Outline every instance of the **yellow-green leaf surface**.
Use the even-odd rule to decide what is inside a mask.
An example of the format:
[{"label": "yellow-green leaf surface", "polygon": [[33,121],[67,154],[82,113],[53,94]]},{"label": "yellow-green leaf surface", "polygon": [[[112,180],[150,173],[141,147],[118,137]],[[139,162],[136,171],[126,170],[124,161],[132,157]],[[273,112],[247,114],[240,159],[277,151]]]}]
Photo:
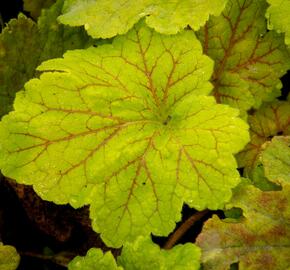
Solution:
[{"label": "yellow-green leaf surface", "polygon": [[40,16],[42,9],[48,8],[49,7],[57,1],[55,0],[23,0],[24,4],[23,9],[24,7],[24,10],[29,12],[32,17],[32,18],[36,19]]},{"label": "yellow-green leaf surface", "polygon": [[250,132],[251,140],[248,144],[238,155],[238,160],[239,166],[244,168],[245,175],[251,177],[253,176],[253,173],[259,163],[264,143],[271,140],[273,136],[282,135],[290,135],[290,101],[276,101],[271,103],[266,103],[257,111],[252,115],[249,116],[248,120],[250,127]]},{"label": "yellow-green leaf surface", "polygon": [[269,29],[274,29],[279,32],[284,32],[285,34],[285,40],[286,44],[290,45],[290,15],[289,17],[290,11],[290,0],[267,0],[267,1],[270,5],[270,7],[268,8],[266,16],[268,20],[268,25]]},{"label": "yellow-green leaf surface", "polygon": [[60,0],[49,9],[44,11],[37,24],[31,20],[20,14],[17,19],[12,19],[3,30],[0,36],[0,117],[9,112],[12,108],[15,93],[23,88],[24,83],[36,75],[36,68],[42,61],[56,57],[60,57],[66,50],[85,47],[92,44],[92,40],[87,36],[85,31],[79,28],[71,29],[57,23],[56,19],[60,13],[63,5],[63,0]]},{"label": "yellow-green leaf surface", "polygon": [[0,269],[3,270],[16,270],[18,266],[20,261],[20,257],[17,252],[15,248],[11,246],[6,245],[2,245],[1,241],[0,244]]},{"label": "yellow-green leaf surface", "polygon": [[266,144],[263,150],[262,157],[262,163],[264,167],[265,175],[269,180],[278,184],[282,186],[286,184],[290,184],[290,137],[278,136],[273,138],[271,142],[267,143]]},{"label": "yellow-green leaf surface", "polygon": [[111,252],[107,252],[105,253],[100,249],[95,248],[91,248],[84,257],[80,256],[75,257],[69,264],[68,266],[68,270],[121,270],[124,268],[117,266],[116,262],[114,257]]},{"label": "yellow-green leaf surface", "polygon": [[262,0],[229,0],[225,9],[219,17],[211,17],[204,27],[199,31],[198,36],[203,45],[204,53],[210,56],[215,62],[214,72],[211,80],[214,85],[214,89],[213,93],[219,103],[224,103],[240,109],[244,116],[250,108],[258,108],[263,101],[270,101],[280,95],[279,91],[281,87],[280,77],[285,74],[290,67],[290,56],[286,46],[284,44],[284,36],[278,34],[274,31],[267,32],[265,17],[265,13],[267,6],[266,1]]},{"label": "yellow-green leaf surface", "polygon": [[238,117],[238,110],[215,103],[214,97],[208,97],[212,87],[208,80],[212,71],[212,61],[202,54],[202,49],[192,30],[173,36],[161,35],[141,23],[125,36],[117,37],[111,45],[67,52],[62,59],[48,60],[38,68],[44,72],[39,79],[34,79],[25,84],[25,91],[18,94],[14,106],[16,110],[2,120],[0,131],[0,164],[3,174],[21,183],[32,184],[42,198],[60,203],[69,203],[80,207],[78,194],[88,190],[93,192],[91,207],[91,216],[95,230],[100,233],[108,245],[119,246],[125,241],[135,239],[136,235],[147,235],[152,232],[158,235],[167,235],[175,226],[175,222],[180,219],[180,210],[184,202],[197,209],[219,209],[231,196],[231,189],[240,181],[233,155],[242,149],[248,140],[248,125]]},{"label": "yellow-green leaf surface", "polygon": [[216,216],[207,221],[204,226],[202,232],[197,239],[197,244],[202,250],[202,261],[204,266],[203,270],[219,270],[230,269],[230,265],[234,263],[238,263],[239,270],[282,270],[289,269],[290,265],[290,204],[289,200],[290,190],[290,185],[284,187],[282,191],[272,191],[264,192],[252,186],[247,186],[243,187],[235,194],[231,203],[228,207],[237,207],[242,208],[244,217],[240,220],[235,222],[232,220],[221,220]]},{"label": "yellow-green leaf surface", "polygon": [[78,256],[71,261],[68,266],[68,270],[113,270],[117,269],[134,270],[168,270],[172,269],[185,270],[196,270],[200,269],[200,259],[201,253],[198,247],[190,243],[183,245],[178,245],[169,250],[162,250],[157,244],[153,243],[151,239],[142,237],[138,237],[133,243],[125,243],[122,249],[121,255],[117,257],[117,263],[110,251],[104,254],[100,249],[93,248],[89,250],[86,256],[82,257]]},{"label": "yellow-green leaf surface", "polygon": [[147,25],[153,28],[157,31],[164,34],[175,34],[184,28],[188,25],[195,30],[199,29],[208,19],[210,14],[219,15],[225,6],[226,0],[173,0],[169,1],[159,0],[144,0],[140,1],[130,0],[90,0],[86,1],[80,0],[66,0],[62,16],[59,17],[60,22],[73,26],[84,26],[88,33],[95,38],[109,38],[119,34],[123,34],[133,27],[141,18],[146,17],[146,21]]},{"label": "yellow-green leaf surface", "polygon": [[118,257],[118,264],[124,267],[124,269],[129,270],[139,269],[140,270],[167,270],[171,269],[186,270],[200,270],[200,258],[201,254],[200,249],[196,246],[190,243],[183,245],[178,245],[169,250],[162,250],[157,244],[153,243],[151,239],[140,237],[133,243],[126,243],[122,250],[121,256]]}]

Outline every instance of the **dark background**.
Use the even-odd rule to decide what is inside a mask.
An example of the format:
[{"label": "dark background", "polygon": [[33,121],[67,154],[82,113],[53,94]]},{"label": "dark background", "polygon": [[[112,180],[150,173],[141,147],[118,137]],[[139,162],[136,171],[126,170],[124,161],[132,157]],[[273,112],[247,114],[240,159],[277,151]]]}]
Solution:
[{"label": "dark background", "polygon": [[12,18],[18,17],[17,16],[19,12],[23,12],[22,6],[23,6],[22,0],[1,0],[0,3],[0,13],[2,17],[3,22],[7,22]]}]

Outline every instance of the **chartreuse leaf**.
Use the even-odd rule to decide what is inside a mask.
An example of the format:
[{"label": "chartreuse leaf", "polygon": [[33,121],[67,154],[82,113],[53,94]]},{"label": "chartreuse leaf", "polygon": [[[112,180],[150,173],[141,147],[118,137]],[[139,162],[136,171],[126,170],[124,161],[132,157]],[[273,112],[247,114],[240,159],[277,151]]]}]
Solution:
[{"label": "chartreuse leaf", "polygon": [[25,9],[23,10],[30,12],[30,15],[35,19],[36,19],[40,16],[42,9],[49,8],[50,6],[56,2],[56,0],[23,0],[24,4],[23,8]]},{"label": "chartreuse leaf", "polygon": [[208,55],[215,60],[215,66],[212,81],[214,85],[214,89],[213,93],[219,103],[224,103],[240,109],[243,115],[246,116],[246,112],[251,108],[258,108],[263,101],[271,101],[275,97],[280,95],[279,91],[281,87],[281,83],[279,79],[290,68],[290,55],[284,43],[284,37],[273,31],[267,32],[265,17],[265,11],[267,7],[266,1],[262,0],[229,0],[225,9],[219,17],[211,17],[204,27],[199,31],[198,36],[203,45],[204,53]]},{"label": "chartreuse leaf", "polygon": [[257,111],[252,115],[249,116],[248,120],[250,127],[250,132],[251,140],[248,144],[237,156],[239,166],[244,168],[245,175],[251,178],[257,167],[260,161],[261,154],[263,150],[263,144],[268,141],[273,137],[277,135],[290,135],[290,101],[274,101],[276,102],[266,103]]},{"label": "chartreuse leaf", "polygon": [[286,44],[290,45],[290,19],[289,15],[290,11],[290,0],[267,0],[267,1],[270,5],[270,6],[267,11],[266,17],[268,18],[268,25],[269,29],[274,29],[278,31],[279,32],[284,32],[285,34],[285,40]]},{"label": "chartreuse leaf", "polygon": [[[38,68],[44,72],[39,79],[33,79],[26,84],[25,91],[18,94],[14,105],[16,110],[2,119],[0,130],[0,166],[4,175],[14,178],[20,183],[31,184],[42,198],[59,203],[70,203],[79,206],[83,203],[78,194],[87,194],[91,199],[91,215],[94,229],[101,234],[107,245],[119,247],[125,241],[132,241],[139,235],[147,235],[152,232],[157,235],[167,235],[175,226],[175,222],[180,219],[180,211],[183,203],[200,210],[205,208],[218,209],[231,198],[231,188],[236,186],[239,181],[236,162],[233,155],[243,148],[248,139],[247,124],[237,117],[238,111],[225,105],[216,104],[213,97],[205,96],[212,90],[208,80],[212,71],[212,61],[202,54],[202,48],[191,30],[172,36],[161,35],[141,23],[126,35],[117,37],[112,44],[82,50],[68,51],[63,58],[47,61]],[[84,190],[93,191],[93,196],[89,195]]]},{"label": "chartreuse leaf", "polygon": [[184,245],[178,245],[169,250],[162,250],[158,245],[153,243],[150,238],[138,237],[134,243],[125,243],[122,249],[122,253],[117,259],[117,264],[111,252],[104,253],[99,249],[93,248],[89,250],[85,257],[78,256],[71,261],[68,267],[69,270],[110,270],[119,269],[132,270],[136,269],[141,270],[168,270],[172,269],[187,270],[197,270],[200,266],[200,249],[195,245],[188,243]]},{"label": "chartreuse leaf", "polygon": [[200,269],[200,258],[201,254],[200,249],[196,246],[190,243],[183,245],[178,245],[169,250],[163,250],[156,244],[152,243],[151,239],[140,237],[133,243],[126,243],[123,247],[121,256],[118,257],[118,264],[123,266],[127,270],[139,269],[142,270],[167,270],[171,269],[186,270],[196,270]]},{"label": "chartreuse leaf", "polygon": [[18,266],[20,261],[20,257],[16,250],[13,246],[5,245],[3,245],[0,241],[0,269],[3,270],[16,270]]},{"label": "chartreuse leaf", "polygon": [[216,216],[207,221],[204,226],[202,232],[197,239],[197,243],[202,250],[202,260],[205,270],[214,269],[214,270],[229,269],[231,264],[235,263],[239,263],[239,270],[252,270],[269,269],[282,270],[289,269],[290,265],[290,204],[289,200],[290,196],[290,185],[285,186],[282,191],[272,191],[264,192],[252,186],[248,185],[237,190],[229,207],[237,207],[242,208],[244,218],[235,222],[232,220],[221,220]]},{"label": "chartreuse leaf", "polygon": [[68,270],[119,270],[123,269],[123,267],[119,267],[116,262],[115,259],[110,251],[103,254],[102,250],[100,249],[95,248],[91,248],[84,257],[78,256],[73,259],[69,264],[68,266]]},{"label": "chartreuse leaf", "polygon": [[147,25],[153,28],[157,31],[164,34],[175,34],[184,28],[188,25],[195,30],[199,29],[206,21],[210,14],[219,15],[223,9],[227,0],[173,0],[169,1],[159,0],[144,0],[140,1],[130,0],[90,0],[86,1],[80,0],[66,0],[62,16],[59,17],[60,22],[66,24],[73,26],[84,26],[88,33],[95,38],[107,38],[115,36],[119,34],[124,34],[136,24],[141,18],[146,17],[146,21]]},{"label": "chartreuse leaf", "polygon": [[282,137],[278,136],[273,138],[271,142],[265,144],[264,149],[262,153],[262,163],[264,167],[265,175],[269,180],[274,182],[280,185],[290,184],[290,137]]},{"label": "chartreuse leaf", "polygon": [[85,47],[92,44],[92,40],[87,36],[84,30],[77,28],[71,29],[57,23],[56,19],[60,13],[63,5],[63,0],[60,0],[49,9],[44,11],[37,24],[31,20],[20,14],[18,19],[12,19],[4,29],[0,35],[0,118],[12,109],[12,105],[16,92],[22,89],[25,82],[36,75],[35,68],[43,61],[55,57],[59,57],[67,50]]}]

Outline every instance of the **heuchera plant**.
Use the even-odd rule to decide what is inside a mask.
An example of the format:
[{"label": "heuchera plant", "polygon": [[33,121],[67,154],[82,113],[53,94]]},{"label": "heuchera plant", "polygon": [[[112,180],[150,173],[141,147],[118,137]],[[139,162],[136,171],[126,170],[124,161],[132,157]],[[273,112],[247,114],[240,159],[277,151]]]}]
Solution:
[{"label": "heuchera plant", "polygon": [[[1,114],[4,115],[0,124],[0,167],[3,175],[23,184],[31,185],[41,198],[60,204],[71,204],[75,209],[88,204],[93,228],[108,247],[122,248],[121,255],[115,259],[111,253],[92,248],[85,257],[77,257],[68,266],[70,270],[95,269],[201,269],[234,269],[239,263],[239,269],[263,269],[284,270],[290,268],[290,208],[289,204],[290,156],[290,102],[286,98],[278,101],[282,86],[280,79],[290,67],[289,47],[290,43],[290,0],[180,0],[169,1],[153,0],[138,1],[96,0],[78,0],[32,1],[26,0],[25,5],[37,23],[21,14],[5,27],[0,36],[0,68]],[[183,204],[200,211],[207,209],[224,211],[226,220],[213,215],[205,224],[195,243],[174,246],[170,249],[162,249],[150,239],[150,235],[167,236],[174,231],[177,222],[181,220],[181,211]]]}]

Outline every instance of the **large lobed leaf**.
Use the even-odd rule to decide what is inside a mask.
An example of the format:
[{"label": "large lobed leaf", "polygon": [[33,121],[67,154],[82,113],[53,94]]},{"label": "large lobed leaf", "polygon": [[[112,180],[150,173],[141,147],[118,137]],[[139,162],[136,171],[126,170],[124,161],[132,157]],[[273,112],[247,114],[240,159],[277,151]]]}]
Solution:
[{"label": "large lobed leaf", "polygon": [[102,237],[108,245],[119,246],[125,241],[133,240],[138,235],[147,235],[152,232],[158,235],[166,235],[173,230],[176,221],[180,219],[180,211],[183,203],[200,210],[205,208],[218,209],[231,198],[231,189],[240,181],[233,155],[243,148],[248,139],[247,124],[238,117],[238,111],[225,105],[216,104],[213,97],[205,97],[211,90],[209,79],[212,69],[212,61],[202,54],[202,48],[191,30],[174,36],[160,35],[141,23],[125,36],[117,37],[112,44],[84,50],[77,50],[66,53],[63,59],[50,60],[42,64],[38,69],[46,72],[26,84],[25,91],[18,94],[14,105],[16,110],[2,119],[0,131],[0,141],[1,151],[0,164],[3,174],[25,184],[33,184],[35,189],[42,198],[59,203],[70,203],[76,206],[84,205],[83,197],[91,197],[91,216],[95,230],[102,233]]},{"label": "large lobed leaf", "polygon": [[290,0],[267,0],[267,1],[270,5],[270,6],[267,11],[266,17],[268,18],[268,25],[269,29],[274,29],[278,31],[279,32],[284,32],[285,34],[285,40],[286,44],[290,45],[290,15],[289,17],[290,9]]},{"label": "large lobed leaf", "polygon": [[147,25],[153,28],[157,31],[164,34],[175,34],[184,28],[188,25],[195,30],[199,29],[206,21],[210,14],[219,15],[223,9],[227,0],[173,0],[169,1],[159,0],[144,0],[140,1],[130,0],[90,0],[86,1],[80,0],[65,0],[64,14],[59,17],[60,22],[73,26],[79,26],[83,25],[90,35],[96,38],[107,38],[126,33],[136,23],[145,16]]},{"label": "large lobed leaf", "polygon": [[215,60],[215,66],[212,81],[214,85],[214,89],[213,93],[219,103],[224,103],[240,109],[242,114],[245,116],[247,111],[252,108],[258,108],[263,101],[271,101],[275,97],[280,95],[279,91],[281,87],[280,77],[285,74],[290,67],[290,56],[286,46],[284,44],[284,37],[273,31],[267,31],[265,19],[265,12],[268,4],[263,0],[229,0],[225,9],[221,15],[217,17],[211,17],[204,27],[199,31],[198,35],[203,45],[204,53],[208,55]]},{"label": "large lobed leaf", "polygon": [[240,221],[226,220],[222,221],[216,215],[206,222],[201,234],[197,237],[197,243],[202,250],[202,260],[205,270],[213,269],[218,270],[230,269],[230,265],[238,262],[240,270],[258,270],[262,269],[269,270],[282,270],[289,269],[290,265],[290,205],[289,201],[290,189],[290,185],[285,185],[282,191],[276,191],[264,192],[252,186],[246,186],[238,189],[231,203],[228,207],[232,206],[242,208],[244,217]]},{"label": "large lobed leaf", "polygon": [[238,160],[239,166],[244,168],[245,175],[252,178],[255,170],[260,160],[261,154],[263,150],[263,145],[273,137],[277,135],[290,135],[290,101],[275,101],[270,103],[266,103],[257,111],[252,115],[250,115],[248,120],[250,127],[250,132],[251,140],[248,144],[237,156]]},{"label": "large lobed leaf", "polygon": [[159,246],[151,242],[151,239],[140,237],[133,243],[125,243],[123,247],[121,255],[117,259],[117,263],[114,259],[113,255],[110,252],[104,253],[99,249],[94,248],[90,249],[85,257],[78,256],[71,261],[68,267],[69,270],[109,270],[120,269],[131,270],[135,269],[142,270],[165,270],[169,269],[188,270],[198,270],[200,266],[199,259],[200,261],[200,252],[199,248],[192,244],[178,245],[169,250],[161,250]]},{"label": "large lobed leaf", "polygon": [[0,35],[0,117],[9,112],[12,108],[15,93],[23,88],[24,83],[36,75],[36,67],[43,61],[52,58],[61,56],[66,50],[86,47],[94,42],[86,35],[85,31],[79,28],[71,29],[56,22],[56,19],[60,13],[63,5],[63,0],[60,0],[49,9],[44,11],[37,24],[20,13],[17,19],[12,19],[4,29]]}]

